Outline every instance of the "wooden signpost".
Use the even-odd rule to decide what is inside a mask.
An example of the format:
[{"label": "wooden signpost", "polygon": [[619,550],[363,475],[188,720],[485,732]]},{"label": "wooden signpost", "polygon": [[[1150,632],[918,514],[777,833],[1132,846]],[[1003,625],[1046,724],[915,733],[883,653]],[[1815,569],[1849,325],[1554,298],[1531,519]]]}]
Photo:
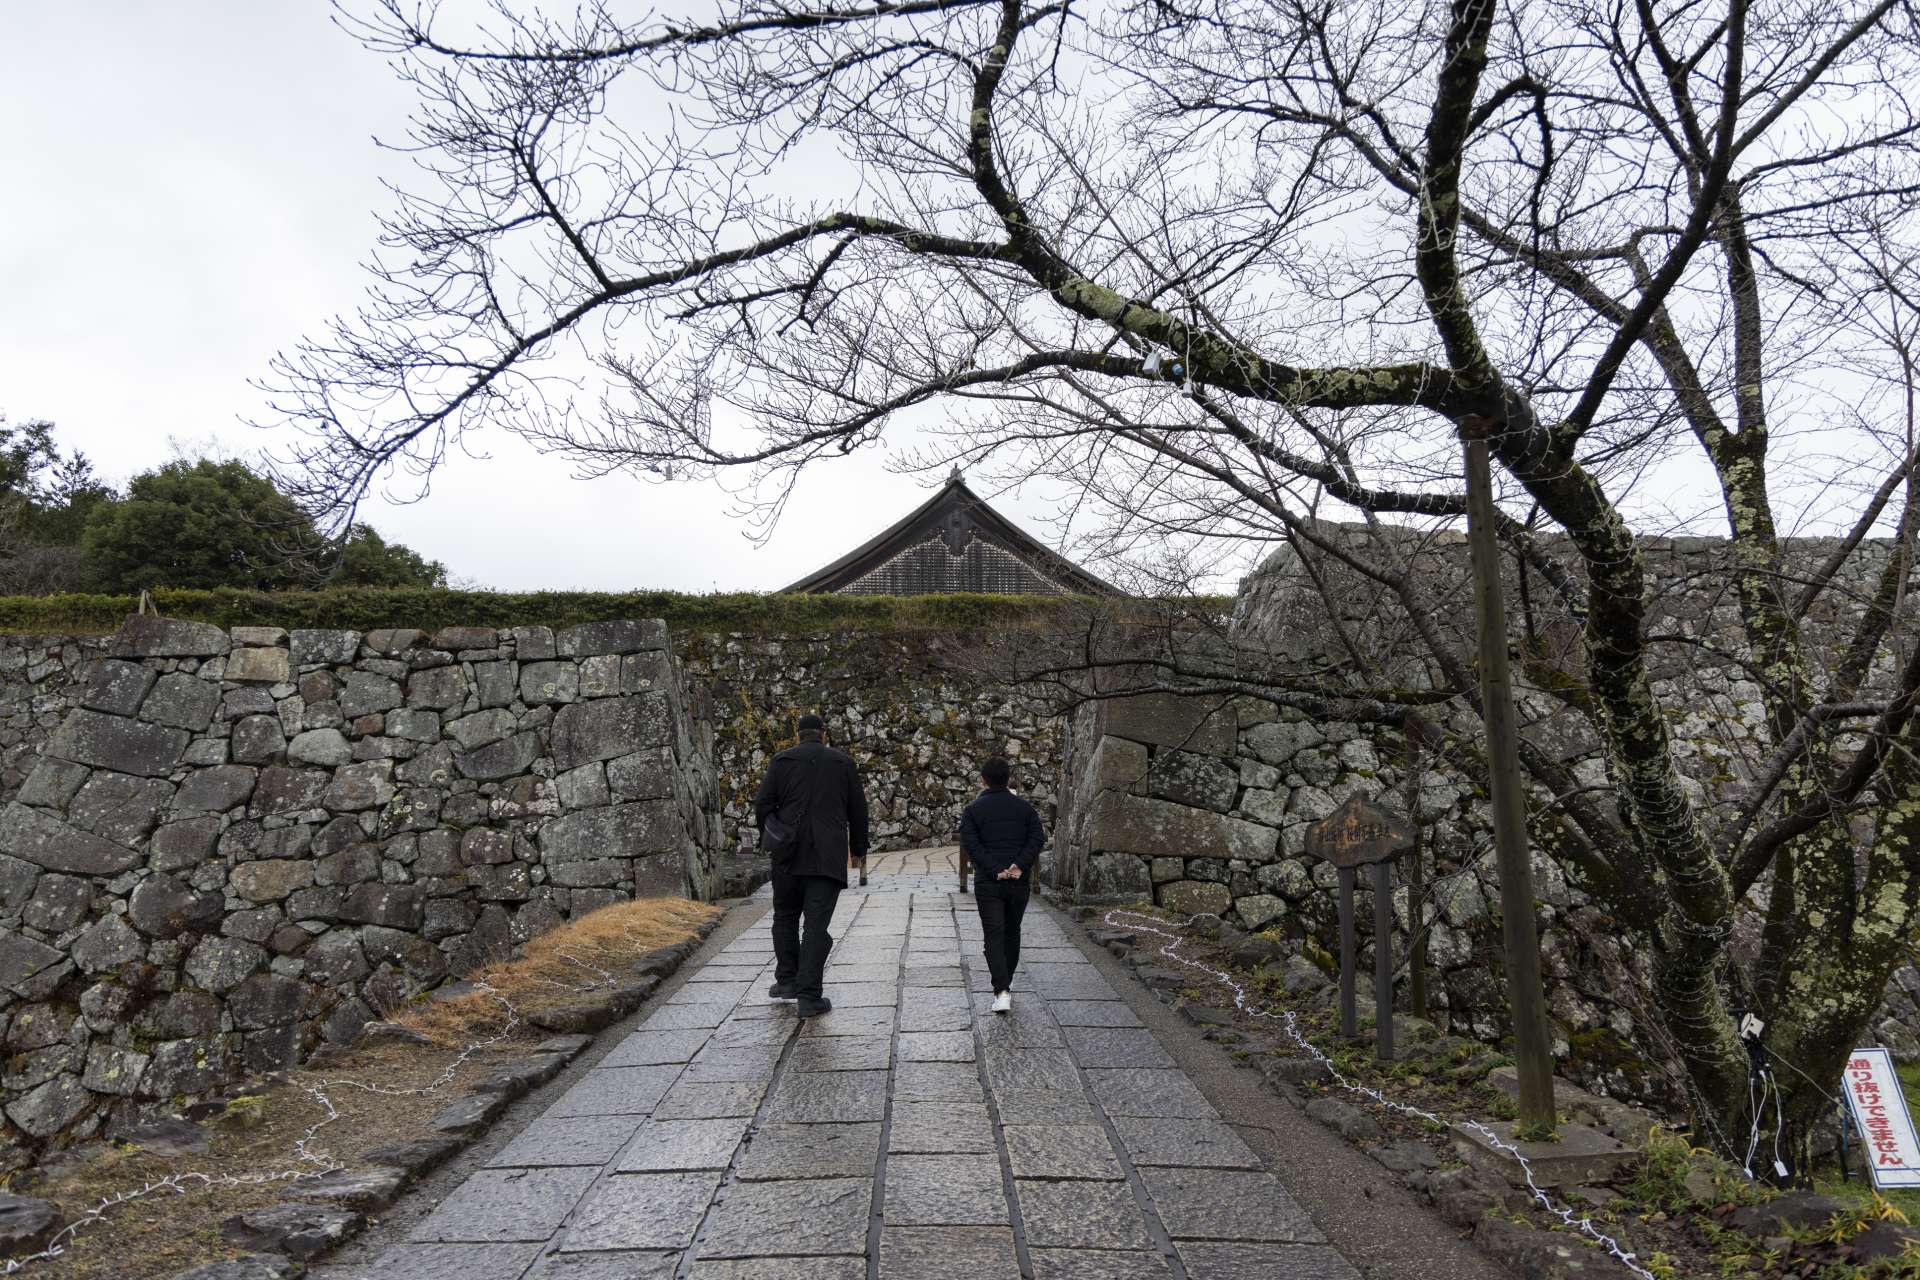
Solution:
[{"label": "wooden signpost", "polygon": [[1393,1059],[1392,1014],[1392,897],[1390,871],[1392,859],[1415,846],[1417,832],[1406,819],[1354,794],[1329,816],[1306,829],[1306,850],[1309,855],[1333,863],[1338,876],[1340,947],[1340,1011],[1342,1036],[1357,1038],[1355,889],[1357,870],[1368,865],[1374,869],[1376,1052],[1381,1061]]}]

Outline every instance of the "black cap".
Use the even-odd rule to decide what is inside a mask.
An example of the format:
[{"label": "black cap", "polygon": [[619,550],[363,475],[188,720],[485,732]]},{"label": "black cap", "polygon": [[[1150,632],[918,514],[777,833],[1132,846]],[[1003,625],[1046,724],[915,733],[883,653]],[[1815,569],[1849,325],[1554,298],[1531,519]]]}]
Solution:
[{"label": "black cap", "polygon": [[799,716],[796,727],[798,732],[824,732],[826,726],[824,721],[818,714],[807,713]]}]

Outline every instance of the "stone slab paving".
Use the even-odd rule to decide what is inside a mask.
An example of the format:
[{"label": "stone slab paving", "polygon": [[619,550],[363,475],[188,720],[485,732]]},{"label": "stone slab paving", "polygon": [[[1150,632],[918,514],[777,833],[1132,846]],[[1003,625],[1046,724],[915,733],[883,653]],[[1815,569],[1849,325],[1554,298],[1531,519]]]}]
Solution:
[{"label": "stone slab paving", "polygon": [[993,1015],[972,898],[955,892],[944,851],[918,852],[842,897],[825,985],[835,1011],[802,1024],[790,1003],[768,1001],[773,959],[769,918],[747,929],[549,1108],[422,1219],[405,1242],[345,1274],[356,1280],[1255,1280],[1359,1280],[1297,1204],[1044,910],[1030,911],[1012,1014]]}]

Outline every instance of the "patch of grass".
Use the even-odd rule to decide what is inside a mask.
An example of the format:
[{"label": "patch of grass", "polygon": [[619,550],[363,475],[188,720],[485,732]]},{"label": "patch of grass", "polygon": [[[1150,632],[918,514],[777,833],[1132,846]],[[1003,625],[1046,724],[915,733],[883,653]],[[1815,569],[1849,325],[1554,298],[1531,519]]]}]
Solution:
[{"label": "patch of grass", "polygon": [[673,896],[616,903],[564,924],[527,942],[520,958],[493,963],[467,976],[487,988],[450,999],[421,998],[389,1019],[431,1037],[438,1045],[455,1046],[499,1032],[509,1020],[508,1003],[521,1015],[578,1001],[583,995],[620,985],[629,979],[631,966],[650,951],[691,938],[700,924],[721,914],[719,908]]}]

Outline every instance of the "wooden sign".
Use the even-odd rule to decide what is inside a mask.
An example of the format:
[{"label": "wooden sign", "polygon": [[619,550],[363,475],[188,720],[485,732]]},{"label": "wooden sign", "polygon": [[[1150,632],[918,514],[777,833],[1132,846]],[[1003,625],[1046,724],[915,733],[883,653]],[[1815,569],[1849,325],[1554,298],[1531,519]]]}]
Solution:
[{"label": "wooden sign", "polygon": [[1348,798],[1332,815],[1306,828],[1305,847],[1309,855],[1333,863],[1337,868],[1350,869],[1388,861],[1413,847],[1416,839],[1414,828],[1407,820],[1356,794]]}]

